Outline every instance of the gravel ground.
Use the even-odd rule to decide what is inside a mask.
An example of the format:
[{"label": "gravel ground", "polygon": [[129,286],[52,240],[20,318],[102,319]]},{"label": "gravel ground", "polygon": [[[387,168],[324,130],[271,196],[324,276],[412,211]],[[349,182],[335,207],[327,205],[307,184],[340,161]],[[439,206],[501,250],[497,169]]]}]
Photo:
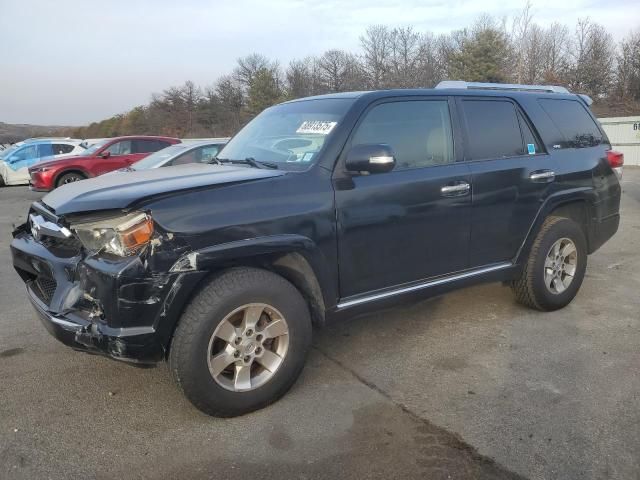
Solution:
[{"label": "gravel ground", "polygon": [[307,367],[292,391],[273,407],[236,419],[214,419],[197,412],[177,391],[164,364],[152,369],[138,369],[110,360],[71,351],[49,336],[30,309],[19,277],[12,271],[8,247],[12,223],[22,222],[30,202],[41,196],[23,187],[0,188],[0,456],[0,478],[302,478],[340,478],[571,479],[640,479],[640,211],[640,169],[625,169],[622,221],[618,234],[590,258],[587,277],[574,303],[559,312],[541,314],[516,305],[508,289],[496,284],[477,286],[424,302],[358,318],[317,331]]}]

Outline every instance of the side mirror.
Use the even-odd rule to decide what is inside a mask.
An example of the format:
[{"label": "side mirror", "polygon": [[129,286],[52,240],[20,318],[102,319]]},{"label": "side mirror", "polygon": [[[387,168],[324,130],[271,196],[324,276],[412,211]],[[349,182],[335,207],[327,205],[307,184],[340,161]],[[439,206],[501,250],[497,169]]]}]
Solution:
[{"label": "side mirror", "polygon": [[101,153],[100,157],[104,159],[106,159],[110,157],[111,156],[111,152],[109,151],[105,151]]},{"label": "side mirror", "polygon": [[395,165],[395,157],[392,149],[389,145],[383,144],[361,144],[353,146],[347,154],[346,161],[346,166],[347,170],[355,172],[384,173],[391,171]]}]

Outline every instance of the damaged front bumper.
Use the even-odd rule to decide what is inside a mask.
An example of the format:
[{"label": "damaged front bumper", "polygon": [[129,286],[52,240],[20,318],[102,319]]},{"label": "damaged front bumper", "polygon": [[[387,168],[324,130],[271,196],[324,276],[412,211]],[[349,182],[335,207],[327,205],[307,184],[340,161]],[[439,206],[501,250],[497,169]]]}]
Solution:
[{"label": "damaged front bumper", "polygon": [[136,256],[118,259],[85,258],[80,251],[74,252],[72,248],[35,240],[26,224],[16,229],[11,246],[14,268],[25,282],[29,299],[48,331],[61,342],[75,349],[137,364],[152,364],[164,359],[177,321],[190,294],[205,273],[199,272],[156,273],[149,270],[148,263]]}]

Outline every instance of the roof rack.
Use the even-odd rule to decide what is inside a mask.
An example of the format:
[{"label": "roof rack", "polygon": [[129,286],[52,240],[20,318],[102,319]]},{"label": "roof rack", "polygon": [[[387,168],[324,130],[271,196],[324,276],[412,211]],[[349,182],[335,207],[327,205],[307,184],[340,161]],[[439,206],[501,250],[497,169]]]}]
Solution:
[{"label": "roof rack", "polygon": [[473,89],[496,90],[527,91],[542,92],[570,94],[571,92],[564,87],[560,86],[536,85],[506,84],[494,83],[469,82],[461,81],[442,81],[434,88],[439,89]]}]

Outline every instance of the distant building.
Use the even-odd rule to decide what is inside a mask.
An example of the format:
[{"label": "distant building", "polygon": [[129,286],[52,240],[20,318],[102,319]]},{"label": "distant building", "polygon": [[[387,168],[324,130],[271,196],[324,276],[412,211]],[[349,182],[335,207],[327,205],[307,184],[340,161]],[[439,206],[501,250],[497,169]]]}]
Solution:
[{"label": "distant building", "polygon": [[600,121],[612,144],[612,148],[623,153],[625,165],[640,165],[640,116],[631,116],[627,117],[619,117],[599,118]]}]

